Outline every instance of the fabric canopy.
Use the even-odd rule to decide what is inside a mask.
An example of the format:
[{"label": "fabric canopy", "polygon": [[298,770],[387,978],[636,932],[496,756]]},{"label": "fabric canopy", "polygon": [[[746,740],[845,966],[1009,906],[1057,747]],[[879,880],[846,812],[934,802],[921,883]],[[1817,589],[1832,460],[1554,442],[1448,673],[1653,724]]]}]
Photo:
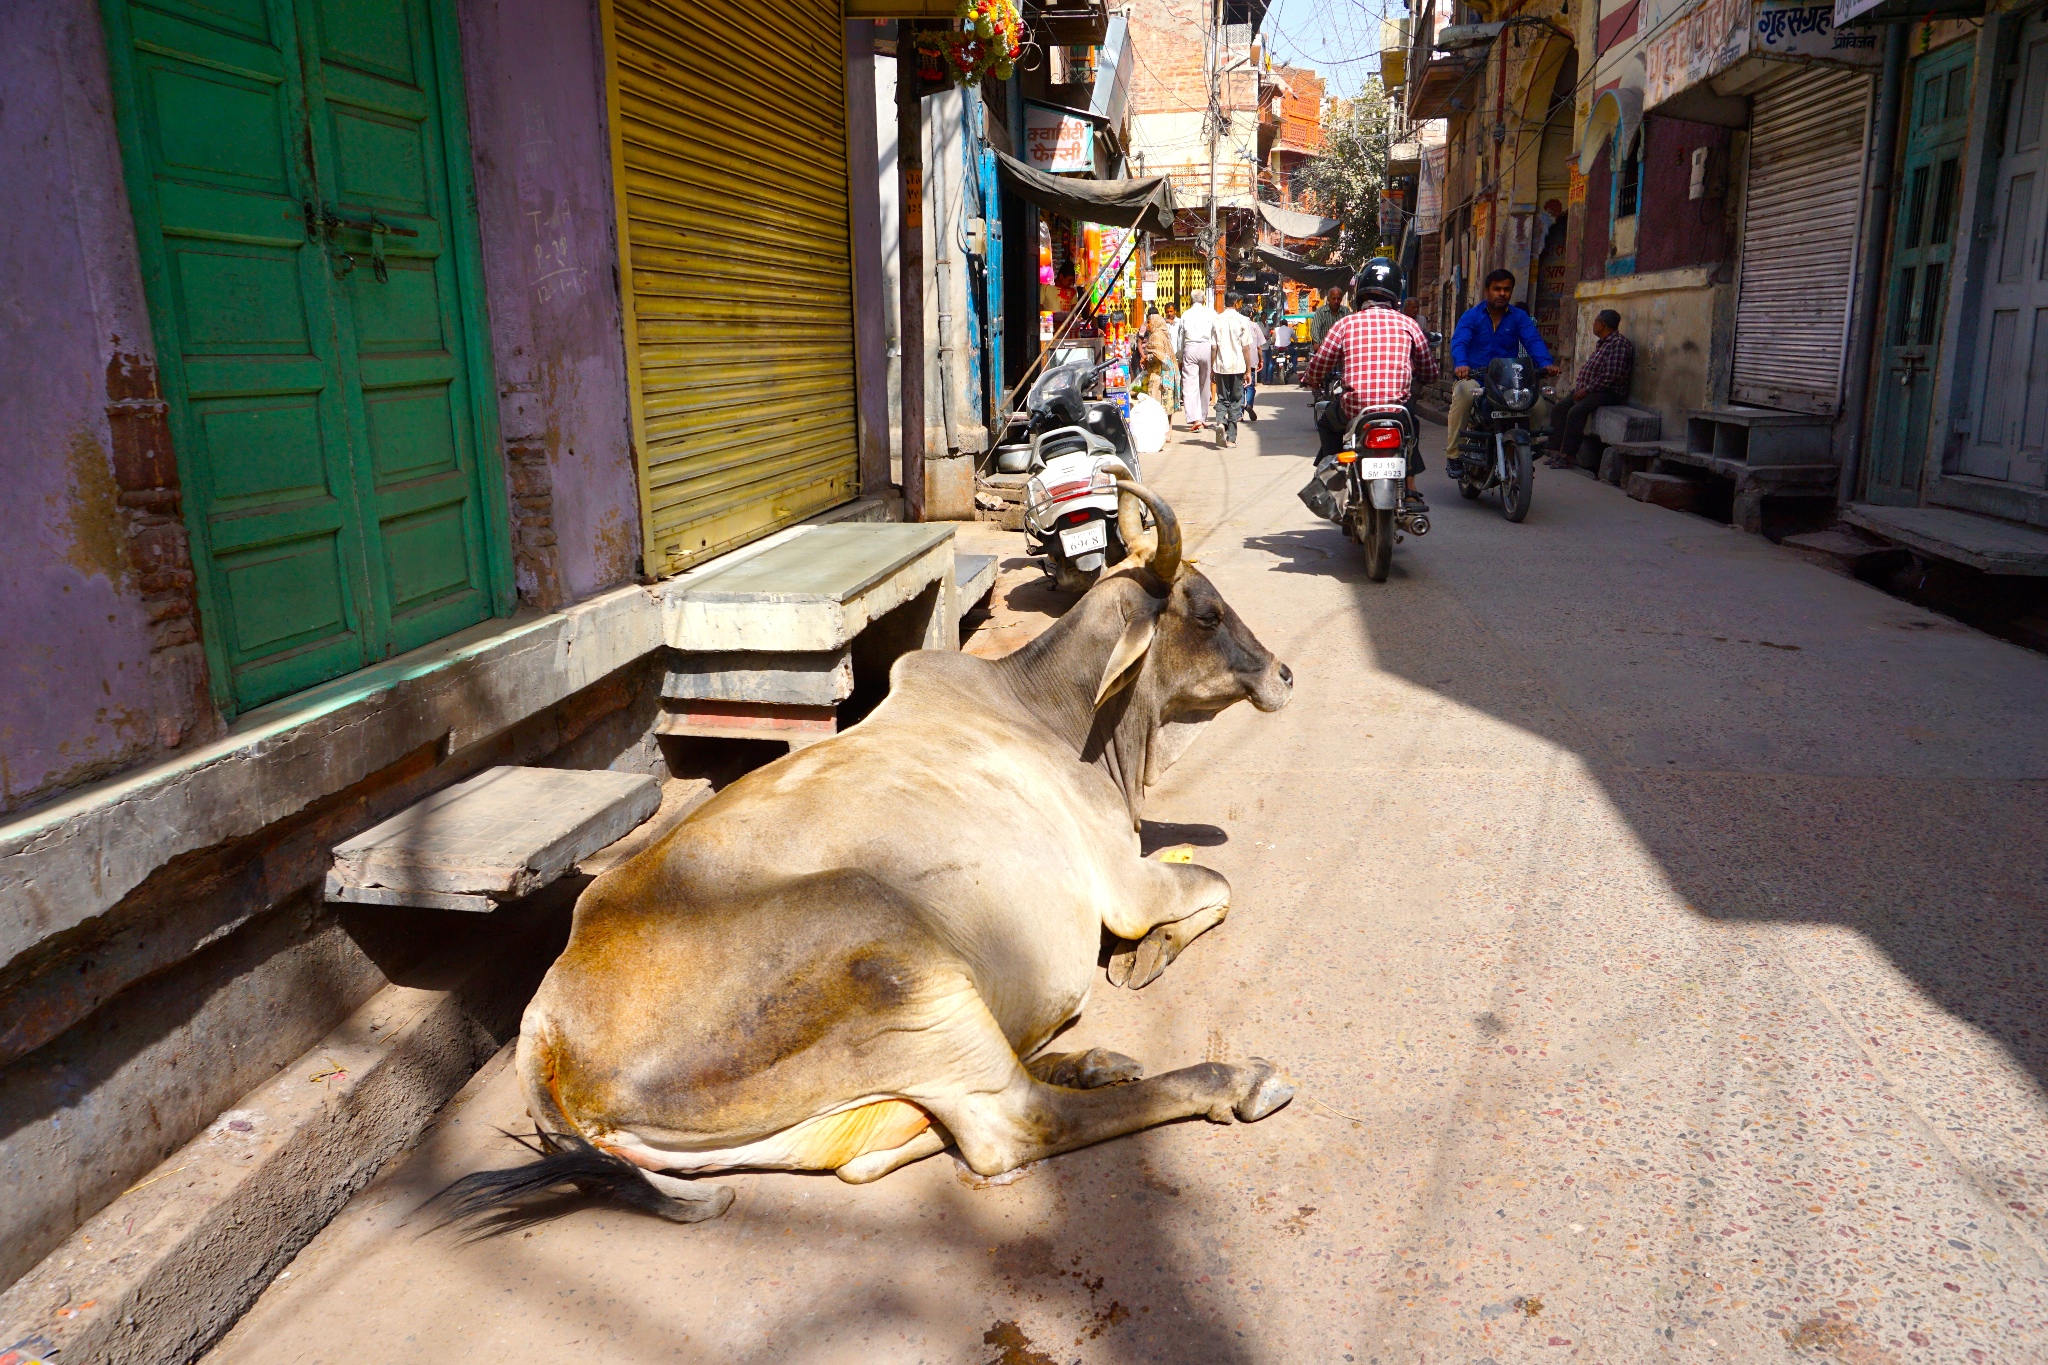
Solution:
[{"label": "fabric canopy", "polygon": [[1322,265],[1285,251],[1261,246],[1256,253],[1259,259],[1285,277],[1321,290],[1326,290],[1338,285],[1350,285],[1353,273],[1351,268],[1342,264]]},{"label": "fabric canopy", "polygon": [[1340,229],[1341,223],[1336,220],[1263,202],[1258,203],[1258,210],[1267,224],[1287,237],[1303,239],[1331,236]]},{"label": "fabric canopy", "polygon": [[1081,221],[1142,230],[1161,235],[1172,235],[1175,206],[1171,186],[1165,176],[1111,181],[1071,178],[1041,172],[997,150],[998,172],[1012,191],[1040,208]]}]

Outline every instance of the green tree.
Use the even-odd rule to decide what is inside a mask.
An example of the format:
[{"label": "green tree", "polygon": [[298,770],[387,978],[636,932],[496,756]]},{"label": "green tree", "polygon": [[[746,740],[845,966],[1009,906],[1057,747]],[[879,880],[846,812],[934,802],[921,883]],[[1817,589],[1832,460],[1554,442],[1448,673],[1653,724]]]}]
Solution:
[{"label": "green tree", "polygon": [[1380,247],[1379,216],[1381,194],[1386,182],[1390,109],[1385,92],[1374,77],[1353,100],[1333,102],[1325,117],[1323,154],[1305,164],[1298,184],[1313,201],[1314,211],[1344,224],[1335,241],[1312,252],[1319,260],[1358,263],[1368,258]]}]

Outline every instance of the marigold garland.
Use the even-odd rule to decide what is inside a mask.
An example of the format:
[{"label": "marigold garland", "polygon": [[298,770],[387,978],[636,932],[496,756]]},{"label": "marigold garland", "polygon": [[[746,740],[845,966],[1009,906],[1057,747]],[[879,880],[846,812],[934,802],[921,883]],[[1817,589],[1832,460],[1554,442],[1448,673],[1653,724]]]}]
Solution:
[{"label": "marigold garland", "polygon": [[917,43],[922,50],[942,56],[957,85],[975,85],[992,74],[997,80],[1007,80],[1022,49],[1024,28],[1014,0],[960,0],[957,11],[960,28],[921,34]]}]

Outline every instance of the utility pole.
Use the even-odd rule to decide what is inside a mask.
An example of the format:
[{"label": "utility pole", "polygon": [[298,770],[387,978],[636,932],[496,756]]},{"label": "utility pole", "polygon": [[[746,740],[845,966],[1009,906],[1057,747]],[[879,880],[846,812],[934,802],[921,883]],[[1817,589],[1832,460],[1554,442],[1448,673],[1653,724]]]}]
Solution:
[{"label": "utility pole", "polygon": [[906,521],[923,521],[925,502],[925,348],[922,221],[923,183],[919,65],[915,22],[906,19],[900,23],[897,50],[897,161],[899,181],[899,335],[901,477]]},{"label": "utility pole", "polygon": [[1223,0],[1212,0],[1208,8],[1205,59],[1208,95],[1208,146],[1209,180],[1208,229],[1209,235],[1211,305],[1215,304],[1217,291],[1221,289],[1223,249],[1218,229],[1218,186],[1217,161],[1221,114],[1221,30],[1220,19]]}]

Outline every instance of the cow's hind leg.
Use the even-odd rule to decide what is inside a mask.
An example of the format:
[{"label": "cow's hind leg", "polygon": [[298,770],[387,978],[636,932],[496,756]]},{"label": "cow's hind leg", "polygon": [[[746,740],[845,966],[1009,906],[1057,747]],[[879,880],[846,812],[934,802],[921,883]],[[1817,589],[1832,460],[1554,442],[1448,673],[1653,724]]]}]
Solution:
[{"label": "cow's hind leg", "polygon": [[946,1137],[936,1128],[927,1128],[896,1148],[866,1153],[837,1168],[835,1173],[844,1181],[855,1184],[869,1183],[898,1168],[942,1151],[946,1144]]},{"label": "cow's hind leg", "polygon": [[1144,864],[1151,894],[1150,927],[1124,936],[1140,940],[1135,944],[1120,947],[1111,957],[1107,974],[1114,985],[1138,990],[1155,980],[1195,938],[1222,923],[1229,913],[1229,882],[1218,872],[1194,864],[1163,864],[1147,860]]}]

